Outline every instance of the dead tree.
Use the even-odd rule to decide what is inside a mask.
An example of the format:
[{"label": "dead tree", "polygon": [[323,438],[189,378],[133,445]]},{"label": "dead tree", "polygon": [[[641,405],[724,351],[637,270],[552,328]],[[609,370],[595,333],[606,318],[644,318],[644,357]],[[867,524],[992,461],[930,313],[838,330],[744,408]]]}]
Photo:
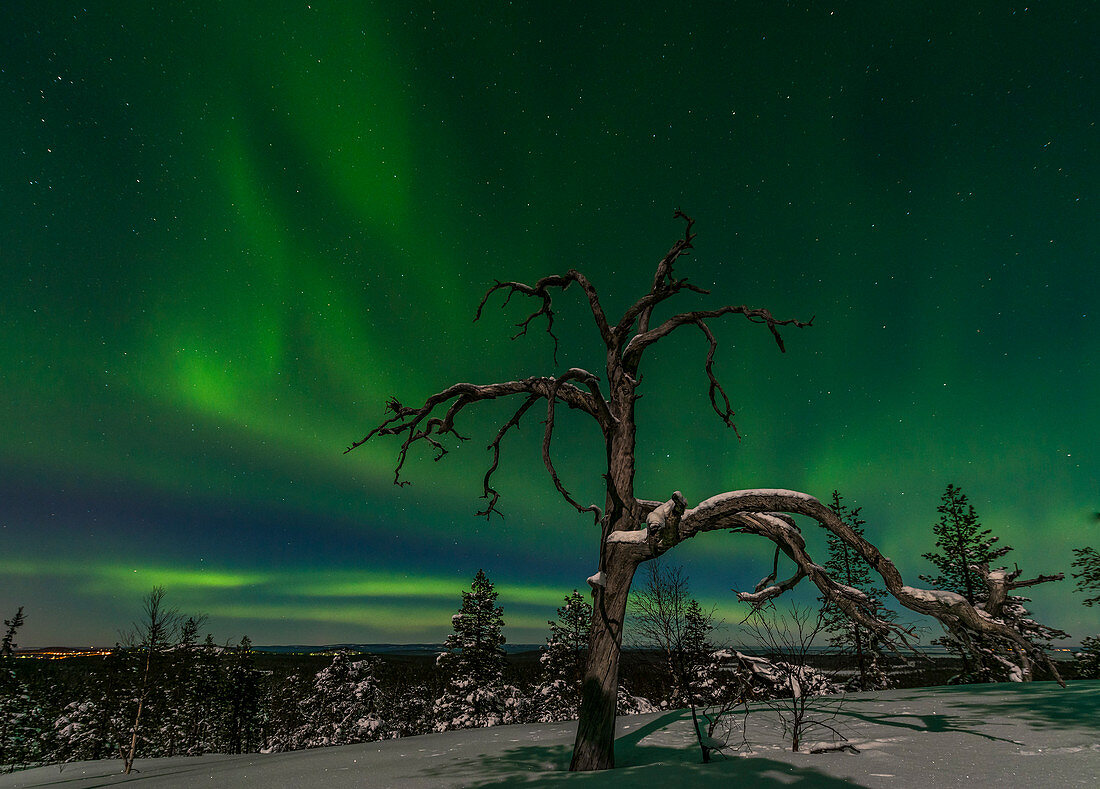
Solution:
[{"label": "dead tree", "polygon": [[181,622],[181,616],[177,610],[164,608],[163,603],[165,588],[156,585],[144,599],[144,619],[134,625],[132,631],[124,639],[142,656],[143,665],[135,689],[136,710],[130,732],[130,741],[128,749],[120,745],[120,751],[124,762],[123,772],[128,775],[132,771],[142,725],[142,714],[156,688],[157,674],[161,669],[160,662],[164,659],[164,654],[177,635]]},{"label": "dead tree", "polygon": [[[683,327],[695,327],[706,343],[705,371],[711,405],[721,422],[734,429],[732,405],[713,368],[719,342],[709,326],[717,319],[733,315],[767,327],[782,353],[785,349],[780,327],[809,327],[813,322],[775,318],[768,309],[737,305],[676,313],[657,323],[653,312],[681,292],[709,293],[674,275],[674,265],[692,249],[694,221],[677,210],[676,217],[685,221],[685,232],[657,264],[651,287],[613,323],[604,311],[595,286],[577,269],[546,277],[533,284],[497,281],[485,294],[474,318],[479,319],[489,298],[500,291],[506,305],[515,294],[532,297],[538,306],[520,322],[514,338],[525,334],[535,321],[544,318],[555,348],[553,296],[575,285],[582,291],[606,351],[603,376],[575,366],[558,375],[484,384],[456,383],[427,398],[422,405],[408,406],[393,398],[387,402],[388,417],[345,451],[349,451],[378,436],[400,436],[394,484],[405,485],[401,472],[410,449],[421,442],[435,449],[437,460],[447,454],[443,439],[467,440],[455,428],[456,417],[468,406],[487,400],[516,397],[521,403],[487,446],[492,456],[483,483],[484,517],[496,513],[500,493],[492,486],[503,439],[537,403],[545,409],[542,438],[542,460],[559,494],[580,513],[591,513],[600,536],[597,572],[589,579],[593,596],[593,620],[572,771],[612,768],[619,660],[630,585],[637,567],[702,532],[719,531],[755,534],[770,540],[798,567],[792,579],[741,595],[745,600],[768,600],[808,577],[828,599],[884,641],[905,640],[905,630],[876,616],[874,605],[858,590],[836,583],[809,555],[792,514],[811,518],[855,549],[882,577],[889,592],[909,609],[976,630],[1001,632],[1029,655],[1036,649],[1005,626],[980,615],[961,595],[906,587],[895,566],[812,495],[778,489],[726,492],[691,506],[677,490],[664,502],[639,497],[634,490],[636,443],[635,410],[642,362],[650,347]],[[604,503],[579,503],[564,485],[556,469],[551,450],[559,404],[583,412],[595,421],[603,436],[606,462]]]}]

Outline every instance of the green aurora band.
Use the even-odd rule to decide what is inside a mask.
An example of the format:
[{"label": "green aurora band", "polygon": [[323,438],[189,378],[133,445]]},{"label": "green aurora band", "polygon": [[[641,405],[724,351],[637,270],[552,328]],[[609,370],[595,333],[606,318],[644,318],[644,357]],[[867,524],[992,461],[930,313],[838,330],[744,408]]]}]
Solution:
[{"label": "green aurora band", "polygon": [[[506,520],[475,519],[490,439],[512,411],[503,403],[465,411],[459,430],[472,437],[440,462],[410,457],[406,489],[392,486],[397,444],[375,440],[346,457],[341,450],[381,420],[387,396],[411,403],[460,379],[482,382],[601,366],[599,340],[575,292],[558,298],[559,360],[540,326],[509,342],[530,305],[492,301],[478,324],[471,318],[494,279],[529,281],[576,266],[593,279],[610,314],[647,289],[655,262],[683,229],[670,216],[677,206],[698,219],[696,251],[677,271],[713,295],[683,295],[679,309],[743,302],[815,324],[786,334],[785,356],[760,327],[730,320],[712,325],[721,342],[715,368],[734,400],[741,441],[709,412],[700,338],[673,334],[650,352],[639,410],[638,494],[663,499],[679,488],[691,503],[724,490],[786,486],[827,499],[834,487],[863,511],[870,537],[917,584],[944,485],[959,484],[1027,573],[1068,571],[1072,547],[1097,543],[1099,328],[1095,310],[1096,200],[1097,14],[1084,2],[1012,9],[996,3],[786,4],[761,1],[733,5],[620,10],[346,2],[18,7],[4,11],[2,131],[10,152],[1,178],[0,321],[0,602],[5,616],[26,605],[22,646],[111,643],[155,583],[185,612],[207,612],[218,640],[247,634],[257,643],[442,641],[462,590],[480,566],[499,585],[511,642],[541,642],[554,608],[596,568],[596,533],[557,496],[541,464],[537,415],[507,438],[497,479]],[[768,545],[710,534],[678,550],[697,595],[732,623],[743,615],[730,590],[749,588],[770,569]],[[580,499],[601,500],[596,430],[575,415],[561,414],[554,447],[566,486]],[[1035,589],[1035,615],[1081,638],[1098,627],[1068,581]],[[811,529],[810,543],[823,558],[824,537]]]}]

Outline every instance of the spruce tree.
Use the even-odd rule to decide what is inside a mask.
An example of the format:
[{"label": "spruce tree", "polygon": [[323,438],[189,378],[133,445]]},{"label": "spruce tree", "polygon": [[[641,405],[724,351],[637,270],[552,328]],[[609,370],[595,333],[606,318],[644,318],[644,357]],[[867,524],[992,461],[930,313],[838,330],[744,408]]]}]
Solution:
[{"label": "spruce tree", "polygon": [[[1076,557],[1071,566],[1081,571],[1072,575],[1077,579],[1076,592],[1100,592],[1100,553],[1091,547],[1073,549]],[[1100,679],[1100,634],[1083,638],[1081,644],[1081,651],[1075,654],[1078,677],[1088,679]],[[1084,599],[1083,605],[1092,606],[1100,603],[1100,595]]]},{"label": "spruce tree", "polygon": [[211,634],[207,634],[203,643],[195,646],[192,650],[186,697],[187,701],[183,710],[183,725],[186,733],[187,755],[199,755],[219,750],[217,718],[219,699],[219,686],[222,680],[219,650]]},{"label": "spruce tree", "polygon": [[496,605],[498,593],[480,568],[471,585],[471,591],[462,593],[462,607],[452,618],[453,631],[444,642],[445,651],[438,656],[437,665],[447,674],[447,685],[441,698],[437,700],[434,713],[436,730],[491,726],[516,720],[519,706],[518,691],[503,685],[504,652],[503,609]]},{"label": "spruce tree", "polygon": [[684,677],[685,689],[688,695],[689,703],[693,705],[706,705],[712,703],[719,694],[719,682],[718,665],[715,659],[716,650],[711,641],[711,633],[715,627],[713,613],[704,610],[695,598],[690,598],[684,612],[684,623],[679,646],[681,654],[679,659]]},{"label": "spruce tree", "polygon": [[66,705],[54,723],[54,738],[57,743],[57,760],[62,762],[104,759],[117,756],[129,742],[129,729],[132,723],[132,690],[134,669],[132,655],[117,645],[96,670],[89,673],[79,698]]},{"label": "spruce tree", "polygon": [[[1095,592],[1100,591],[1100,554],[1092,547],[1072,549],[1076,557],[1071,566],[1082,571],[1078,573],[1073,573],[1073,577],[1077,579],[1075,592]],[[1083,605],[1092,606],[1100,602],[1100,595],[1083,600]]]},{"label": "spruce tree", "polygon": [[998,539],[989,529],[982,529],[976,513],[962,490],[949,483],[938,507],[939,522],[933,526],[938,551],[923,554],[923,558],[933,563],[940,572],[936,576],[920,575],[921,579],[939,589],[954,592],[963,596],[972,606],[982,602],[986,596],[984,582],[974,565],[984,564],[992,566],[995,561],[1012,550],[1009,546],[993,547]]},{"label": "spruce tree", "polygon": [[221,726],[222,752],[237,754],[255,751],[259,743],[260,713],[262,691],[260,671],[255,670],[250,638],[244,635],[237,646],[227,650],[220,703],[222,707]]},{"label": "spruce tree", "polygon": [[307,679],[296,673],[279,679],[271,678],[266,684],[266,692],[262,694],[261,720],[263,725],[263,734],[261,751],[265,753],[290,751],[297,747],[296,743],[302,730],[306,727],[309,711],[302,707],[301,700],[312,692],[312,677]]},{"label": "spruce tree", "polygon": [[40,706],[36,701],[27,682],[15,672],[13,665],[14,639],[18,628],[24,624],[23,611],[21,606],[13,618],[4,622],[8,629],[3,639],[0,655],[0,772],[16,769],[31,764],[39,757],[41,740],[38,730],[41,716]]},{"label": "spruce tree", "polygon": [[1011,551],[1010,546],[995,547],[998,538],[981,526],[976,513],[961,490],[949,484],[938,508],[940,520],[933,528],[940,551],[923,554],[941,573],[936,576],[920,576],[924,580],[940,589],[960,595],[989,621],[1016,632],[1019,638],[1008,638],[1002,633],[984,633],[946,625],[948,636],[936,641],[961,658],[964,670],[950,682],[976,682],[1023,681],[1031,678],[1034,659],[1050,649],[1050,640],[1068,637],[1064,631],[1036,622],[1024,605],[1030,598],[1012,594],[1014,590],[1063,579],[1063,575],[1043,575],[1021,580],[1022,571],[1017,565],[1012,571],[992,564]]},{"label": "spruce tree", "polygon": [[575,719],[579,712],[581,686],[589,639],[592,606],[576,589],[564,601],[564,605],[557,609],[557,620],[549,621],[550,633],[540,658],[542,681],[534,695],[538,709],[536,716],[541,723]]},{"label": "spruce tree", "polygon": [[1093,637],[1086,637],[1082,639],[1081,650],[1075,653],[1075,668],[1079,679],[1100,679],[1100,635]]},{"label": "spruce tree", "polygon": [[350,744],[381,739],[384,733],[379,707],[379,683],[375,676],[378,665],[375,659],[353,660],[352,653],[342,649],[334,654],[331,664],[315,675],[311,693],[301,704],[306,721],[297,734],[293,748],[308,748]]},{"label": "spruce tree", "polygon": [[16,645],[14,641],[14,638],[18,630],[24,623],[23,606],[20,606],[12,619],[3,621],[7,629],[0,645],[0,657],[8,658],[12,656]]},{"label": "spruce tree", "polygon": [[217,657],[212,638],[208,634],[206,646],[197,644],[198,633],[206,621],[206,616],[191,616],[181,622],[176,645],[166,657],[161,702],[158,706],[161,717],[158,731],[147,733],[147,739],[154,740],[153,752],[161,756],[184,755],[200,755],[217,749],[214,739],[213,712],[217,674]]},{"label": "spruce tree", "polygon": [[[830,634],[829,645],[855,656],[858,674],[854,681],[860,690],[880,689],[887,686],[888,681],[878,662],[881,650],[879,641],[870,630],[849,617],[823,597],[818,597],[822,604],[822,629]],[[860,554],[830,531],[827,535],[828,558],[825,567],[830,576],[840,583],[861,591],[877,609],[877,615],[887,621],[893,621],[895,614],[881,605],[887,593],[872,583],[870,567]],[[829,507],[857,536],[863,537],[865,521],[860,517],[862,507],[848,508],[838,491],[834,489]]]},{"label": "spruce tree", "polygon": [[[933,563],[939,571],[938,575],[919,575],[920,579],[940,589],[961,595],[973,606],[986,598],[986,591],[976,566],[984,562],[988,566],[989,562],[1011,551],[1008,546],[992,549],[998,538],[990,536],[990,529],[983,530],[973,507],[960,489],[949,482],[938,506],[939,520],[933,527],[938,551],[922,554],[923,558]],[[952,683],[993,681],[993,675],[982,658],[981,649],[974,639],[961,639],[949,632],[944,637],[932,641],[962,660],[962,673],[950,679]]]}]

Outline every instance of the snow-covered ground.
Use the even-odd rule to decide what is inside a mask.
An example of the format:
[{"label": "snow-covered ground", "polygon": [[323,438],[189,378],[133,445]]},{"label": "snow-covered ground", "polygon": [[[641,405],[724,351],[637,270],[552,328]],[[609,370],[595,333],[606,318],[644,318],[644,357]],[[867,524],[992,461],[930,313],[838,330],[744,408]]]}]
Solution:
[{"label": "snow-covered ground", "polygon": [[565,783],[588,787],[661,787],[735,785],[764,789],[771,787],[888,787],[892,789],[939,787],[1028,786],[1048,787],[1100,786],[1100,681],[1076,682],[1063,690],[1053,683],[984,685],[848,694],[834,723],[860,753],[790,753],[778,721],[770,711],[753,711],[746,724],[750,752],[701,765],[688,712],[679,711],[620,718],[616,751],[619,768],[609,773],[571,774],[566,772],[576,724],[526,725],[433,734],[391,741],[277,754],[137,760],[135,775],[120,776],[121,761],[73,763],[0,776],[0,787],[63,787],[67,789],[136,784],[140,789],[208,787],[402,787],[556,786]]}]

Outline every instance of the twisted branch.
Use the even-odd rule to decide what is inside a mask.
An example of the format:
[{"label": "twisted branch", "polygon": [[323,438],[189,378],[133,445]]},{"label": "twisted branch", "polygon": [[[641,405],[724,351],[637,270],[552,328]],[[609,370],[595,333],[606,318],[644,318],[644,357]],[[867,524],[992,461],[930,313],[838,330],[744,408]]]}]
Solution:
[{"label": "twisted branch", "polygon": [[547,398],[547,410],[542,447],[542,455],[545,467],[550,474],[556,488],[566,501],[581,513],[590,512],[594,513],[596,524],[600,522],[602,515],[601,509],[595,504],[583,506],[576,502],[563,485],[552,461],[550,449],[554,426],[555,406],[558,399],[556,390],[570,378],[577,378],[591,380],[595,378],[592,374],[578,368],[572,368],[563,376],[554,382],[553,388]]},{"label": "twisted branch", "polygon": [[774,583],[750,593],[740,591],[737,598],[758,608],[768,601],[793,588],[804,578],[808,577],[821,591],[826,601],[836,604],[848,617],[874,632],[886,643],[891,643],[895,638],[908,646],[907,637],[912,634],[903,627],[878,617],[874,603],[860,590],[838,583],[819,565],[815,563],[806,550],[805,540],[793,519],[778,513],[753,513],[740,513],[731,521],[734,532],[760,535],[769,539],[795,563],[797,570],[794,576],[778,584]]},{"label": "twisted branch", "polygon": [[507,294],[502,306],[506,306],[515,292],[541,299],[543,305],[516,326],[520,329],[511,339],[525,335],[530,324],[540,315],[545,315],[547,320],[546,330],[554,342],[554,363],[557,364],[557,354],[559,341],[553,330],[554,313],[549,288],[559,288],[564,292],[574,281],[583,289],[589,302],[591,312],[604,341],[610,345],[612,339],[611,330],[594,287],[585,276],[571,268],[565,275],[554,275],[542,278],[532,286],[517,282],[502,282],[498,280],[484,295],[478,307],[474,318],[475,322],[481,318],[483,309],[489,297],[498,290],[505,290]]},{"label": "twisted branch", "polygon": [[615,334],[621,340],[628,334],[636,319],[638,323],[638,333],[647,332],[653,308],[658,304],[684,289],[707,295],[709,291],[690,284],[686,278],[677,280],[673,276],[673,266],[680,256],[689,255],[695,235],[692,231],[694,220],[678,209],[674,213],[674,218],[685,220],[685,230],[683,238],[677,240],[669,251],[658,263],[650,291],[627,310],[615,327]]},{"label": "twisted branch", "polygon": [[[734,413],[729,399],[724,389],[718,381],[713,371],[713,361],[717,346],[717,341],[707,325],[701,320],[694,321],[709,342],[709,347],[705,363],[705,369],[709,382],[708,395],[713,409],[726,426],[732,428],[739,439],[741,438],[733,421]],[[717,401],[716,395],[721,395],[723,403],[721,408]]]},{"label": "twisted branch", "polygon": [[503,514],[495,507],[500,496],[498,491],[490,485],[490,481],[499,464],[500,452],[500,443],[506,433],[513,427],[518,427],[519,421],[529,408],[540,399],[539,395],[533,394],[528,397],[516,412],[500,429],[488,448],[493,451],[493,460],[484,477],[482,498],[488,501],[485,509],[476,513],[477,516],[485,516],[488,520],[494,511],[503,518]]},{"label": "twisted branch", "polygon": [[1040,575],[1034,578],[1021,581],[1017,580],[1022,573],[1018,566],[1011,573],[1003,569],[991,571],[987,563],[972,565],[986,584],[988,596],[983,604],[983,609],[992,616],[1000,617],[1006,603],[1013,599],[1009,593],[1014,590],[1049,582],[1064,580],[1064,574],[1060,573],[1053,575]]},{"label": "twisted branch", "polygon": [[[795,575],[777,584],[779,557],[783,551],[781,547],[777,546],[773,558],[773,567],[771,573],[756,584],[752,593],[746,593],[736,592],[740,601],[753,603],[753,612],[761,609],[765,603],[773,597],[794,588],[807,574],[798,566]],[[735,531],[746,531],[743,529],[735,529]]]},{"label": "twisted branch", "polygon": [[[827,599],[834,601],[848,615],[887,641],[892,633],[905,641],[906,631],[896,625],[873,616],[873,603],[860,591],[833,581],[805,550],[805,542],[796,525],[782,513],[799,514],[812,518],[856,551],[882,578],[889,592],[906,608],[936,618],[953,632],[969,631],[977,636],[997,639],[1028,660],[1044,664],[1056,680],[1062,682],[1053,661],[1040,648],[1002,621],[973,606],[962,596],[948,591],[923,589],[906,586],[896,566],[817,499],[804,493],[770,489],[728,492],[708,499],[684,513],[679,525],[680,541],[702,532],[722,529],[760,534],[778,545],[818,587]],[[754,603],[783,592],[777,584],[762,591],[748,594]]]},{"label": "twisted branch", "polygon": [[785,352],[785,345],[778,330],[780,326],[794,326],[798,328],[804,328],[812,325],[814,318],[805,322],[794,319],[777,319],[765,308],[751,308],[744,305],[727,305],[717,309],[696,311],[675,315],[654,329],[635,335],[623,350],[623,363],[631,369],[635,369],[644,350],[651,345],[681,326],[691,324],[697,324],[703,320],[719,317],[729,314],[742,314],[751,322],[767,325],[781,352]]},{"label": "twisted branch", "polygon": [[[499,496],[490,484],[490,479],[499,462],[499,445],[502,438],[518,421],[535,400],[545,397],[552,402],[561,401],[592,416],[604,431],[611,422],[608,408],[599,391],[598,380],[594,375],[574,367],[558,380],[552,377],[533,377],[521,380],[481,385],[457,383],[438,393],[432,395],[419,407],[406,406],[392,396],[387,402],[386,411],[393,413],[365,436],[344,449],[347,454],[377,435],[404,435],[394,473],[394,483],[400,487],[409,483],[400,477],[410,446],[421,441],[436,449],[435,459],[440,460],[448,451],[438,438],[449,434],[461,441],[469,440],[455,429],[454,420],[461,411],[473,403],[520,394],[529,395],[526,402],[500,430],[488,448],[494,452],[493,461],[485,478],[484,498],[488,500],[487,508],[478,514],[488,516],[495,511],[500,514],[495,506]],[[442,418],[433,416],[434,410],[453,400]],[[588,387],[587,393],[573,384],[575,379]]]}]

